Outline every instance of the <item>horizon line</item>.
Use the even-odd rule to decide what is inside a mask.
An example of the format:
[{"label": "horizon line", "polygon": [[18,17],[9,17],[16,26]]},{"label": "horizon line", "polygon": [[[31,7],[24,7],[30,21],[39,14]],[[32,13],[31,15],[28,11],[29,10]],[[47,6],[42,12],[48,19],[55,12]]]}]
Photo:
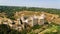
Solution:
[{"label": "horizon line", "polygon": [[1,6],[5,6],[16,7],[24,7],[31,8],[32,7],[37,8],[41,8],[52,9],[60,9],[60,8],[56,8],[46,7],[41,7],[29,6],[23,6],[11,5],[0,5]]}]

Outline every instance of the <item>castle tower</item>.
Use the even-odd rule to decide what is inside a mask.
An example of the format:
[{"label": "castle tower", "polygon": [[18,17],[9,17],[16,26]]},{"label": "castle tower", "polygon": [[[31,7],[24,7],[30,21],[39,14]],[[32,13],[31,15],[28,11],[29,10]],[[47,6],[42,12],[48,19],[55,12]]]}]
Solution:
[{"label": "castle tower", "polygon": [[45,14],[43,12],[38,18],[38,23],[39,25],[43,25],[45,21]]},{"label": "castle tower", "polygon": [[18,17],[17,21],[20,26],[21,24],[20,17],[19,19]]},{"label": "castle tower", "polygon": [[33,25],[36,25],[38,23],[38,19],[36,15],[34,15],[33,18]]},{"label": "castle tower", "polygon": [[31,27],[35,26],[33,24],[33,17],[31,15],[28,19],[28,23],[30,26]]}]

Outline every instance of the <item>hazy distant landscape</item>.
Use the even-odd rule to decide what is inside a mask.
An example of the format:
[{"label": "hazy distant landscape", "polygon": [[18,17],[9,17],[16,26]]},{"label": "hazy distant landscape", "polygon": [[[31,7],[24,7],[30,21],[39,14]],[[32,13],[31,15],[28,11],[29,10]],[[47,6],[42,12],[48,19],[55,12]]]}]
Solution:
[{"label": "hazy distant landscape", "polygon": [[0,13],[4,13],[2,12],[7,13],[5,14],[9,17],[7,18],[13,18],[13,16],[15,12],[26,11],[33,11],[34,12],[36,11],[43,12],[41,11],[51,13],[53,14],[57,14],[60,15],[60,9],[47,8],[43,8],[31,7],[20,7],[14,6],[16,7],[12,6],[0,6]]}]

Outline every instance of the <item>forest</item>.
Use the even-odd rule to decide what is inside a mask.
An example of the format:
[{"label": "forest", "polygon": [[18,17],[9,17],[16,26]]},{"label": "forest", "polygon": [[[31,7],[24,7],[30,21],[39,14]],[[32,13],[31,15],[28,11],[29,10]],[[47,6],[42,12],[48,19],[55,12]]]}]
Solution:
[{"label": "forest", "polygon": [[60,15],[60,9],[47,8],[43,8],[33,7],[23,7],[11,6],[0,6],[0,13],[5,12],[9,19],[10,17],[12,19],[15,12],[24,11],[24,10],[29,11],[41,11],[42,13],[42,11],[54,14],[56,14]]}]

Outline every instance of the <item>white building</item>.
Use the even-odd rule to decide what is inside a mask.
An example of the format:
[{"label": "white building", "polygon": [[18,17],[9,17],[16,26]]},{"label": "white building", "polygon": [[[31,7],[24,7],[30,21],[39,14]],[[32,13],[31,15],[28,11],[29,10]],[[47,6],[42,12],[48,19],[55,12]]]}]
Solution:
[{"label": "white building", "polygon": [[45,14],[41,14],[38,18],[38,23],[39,25],[43,25],[45,21]]},{"label": "white building", "polygon": [[20,26],[21,24],[20,17],[19,19],[18,17],[17,21]]},{"label": "white building", "polygon": [[39,24],[38,23],[38,18],[35,14],[33,17],[33,25]]}]

